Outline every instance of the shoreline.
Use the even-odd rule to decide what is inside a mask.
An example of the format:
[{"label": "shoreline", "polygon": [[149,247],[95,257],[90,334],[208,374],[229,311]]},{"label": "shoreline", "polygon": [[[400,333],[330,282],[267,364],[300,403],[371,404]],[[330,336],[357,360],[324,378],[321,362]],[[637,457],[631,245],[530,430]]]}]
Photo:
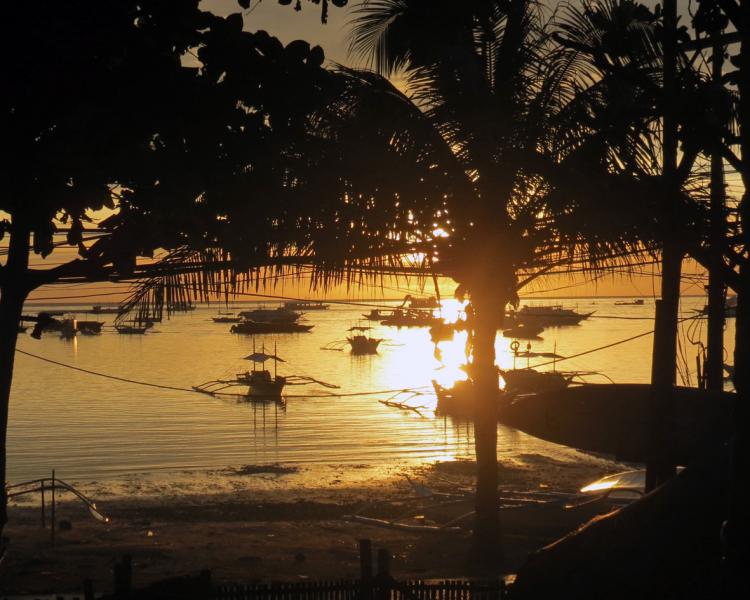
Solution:
[{"label": "shoreline", "polygon": [[[58,504],[56,545],[52,547],[49,528],[41,529],[38,499],[12,505],[8,527],[9,553],[0,572],[0,587],[5,593],[28,594],[79,592],[84,578],[93,578],[97,592],[111,589],[111,566],[125,554],[133,556],[134,584],[139,587],[161,579],[211,569],[215,583],[345,578],[358,576],[357,539],[371,538],[375,547],[387,547],[393,555],[393,574],[398,578],[462,577],[476,575],[467,563],[470,533],[454,534],[403,531],[353,522],[343,517],[354,513],[393,521],[407,514],[422,516],[415,522],[440,524],[473,509],[474,461],[462,460],[376,469],[369,465],[326,465],[308,469],[295,465],[249,465],[228,471],[188,472],[168,485],[133,476],[118,487],[109,482],[88,482],[80,487],[112,521],[104,525],[91,519],[83,505],[63,498]],[[500,459],[501,496],[510,490],[572,493],[586,483],[624,466],[592,457],[577,463],[565,463],[533,454],[524,463]],[[502,573],[513,573],[529,553],[549,543],[593,514],[577,514],[560,524],[557,507],[551,514],[531,508],[536,512],[510,510],[504,526],[506,559]],[[436,493],[462,496],[451,502],[417,498],[406,476]]]}]

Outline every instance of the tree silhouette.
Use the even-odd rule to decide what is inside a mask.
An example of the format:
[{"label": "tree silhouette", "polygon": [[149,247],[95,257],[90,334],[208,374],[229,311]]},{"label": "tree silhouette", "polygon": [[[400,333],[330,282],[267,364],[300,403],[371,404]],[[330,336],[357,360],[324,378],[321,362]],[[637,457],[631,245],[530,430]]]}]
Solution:
[{"label": "tree silhouette", "polygon": [[[322,50],[298,41],[285,47],[265,33],[243,33],[241,14],[220,18],[198,9],[198,0],[144,0],[103,3],[92,0],[74,0],[64,3],[43,0],[34,4],[16,3],[3,12],[7,31],[1,43],[4,56],[12,56],[3,72],[2,125],[6,155],[2,168],[1,233],[8,238],[7,256],[0,270],[0,481],[5,481],[8,407],[19,321],[26,296],[39,286],[62,281],[125,280],[153,272],[153,267],[137,263],[137,256],[149,257],[157,249],[180,248],[189,239],[195,248],[206,247],[232,227],[239,230],[239,219],[229,225],[224,215],[241,194],[245,236],[257,235],[255,214],[265,205],[257,197],[265,191],[263,169],[270,165],[280,170],[305,102],[314,102],[325,78]],[[45,258],[66,245],[78,250],[79,257],[51,267],[29,264],[33,254]],[[220,186],[222,178],[241,163],[249,178],[241,192]],[[209,207],[201,195],[210,183],[221,187],[221,200]],[[113,214],[93,228],[88,225],[91,210],[109,209]],[[5,486],[0,491],[0,531],[7,521]],[[249,242],[242,254],[248,260],[255,249]],[[196,265],[180,265],[184,273]],[[194,56],[201,65],[190,65]]]}]

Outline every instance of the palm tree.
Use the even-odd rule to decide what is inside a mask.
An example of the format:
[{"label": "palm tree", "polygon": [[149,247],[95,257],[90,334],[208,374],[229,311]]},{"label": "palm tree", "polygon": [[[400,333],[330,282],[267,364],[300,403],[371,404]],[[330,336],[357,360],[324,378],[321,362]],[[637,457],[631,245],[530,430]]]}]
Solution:
[{"label": "palm tree", "polygon": [[[552,37],[555,15],[530,0],[488,1],[366,0],[354,13],[350,50],[384,76],[402,75],[411,100],[442,139],[472,191],[455,209],[461,211],[451,232],[451,244],[440,253],[440,269],[459,282],[459,292],[469,294],[476,316],[473,338],[472,377],[476,392],[475,440],[478,465],[475,532],[478,549],[496,548],[499,530],[497,506],[496,403],[498,388],[494,346],[496,331],[502,324],[506,306],[518,302],[518,290],[532,279],[560,264],[586,258],[591,269],[617,256],[626,258],[642,249],[637,240],[651,240],[642,224],[625,219],[608,229],[611,219],[600,219],[605,208],[595,197],[604,187],[613,193],[605,207],[610,211],[618,198],[624,201],[636,183],[620,162],[643,161],[654,156],[635,119],[604,124],[605,114],[592,113],[592,107],[609,108],[610,117],[623,111],[604,101],[604,85],[581,68],[579,53],[562,50]],[[650,201],[641,206],[642,216],[651,210]],[[613,177],[618,170],[629,177]]]}]

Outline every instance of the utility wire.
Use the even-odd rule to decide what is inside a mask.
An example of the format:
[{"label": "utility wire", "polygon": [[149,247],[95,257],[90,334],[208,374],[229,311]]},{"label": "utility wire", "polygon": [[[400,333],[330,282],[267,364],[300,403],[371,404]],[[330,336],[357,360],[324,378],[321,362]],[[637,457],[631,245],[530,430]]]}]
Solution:
[{"label": "utility wire", "polygon": [[[236,396],[239,394],[234,394],[218,392],[209,392],[201,391],[190,388],[160,384],[127,378],[82,368],[41,356],[16,348],[17,353],[51,364],[90,375],[126,383],[160,389],[186,392],[197,394],[215,396]],[[372,395],[391,394],[403,392],[413,392],[417,390],[428,389],[429,386],[420,386],[422,387],[371,391],[365,392],[335,393],[300,395],[283,395],[287,398],[313,398],[336,397],[350,397]]]}]

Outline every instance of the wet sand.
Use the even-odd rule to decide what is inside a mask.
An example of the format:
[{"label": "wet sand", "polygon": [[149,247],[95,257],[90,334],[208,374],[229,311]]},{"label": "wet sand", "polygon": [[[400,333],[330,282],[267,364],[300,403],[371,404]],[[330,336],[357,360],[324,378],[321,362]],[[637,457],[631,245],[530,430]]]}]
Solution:
[{"label": "wet sand", "polygon": [[[160,579],[211,569],[214,582],[234,582],[346,578],[358,576],[357,539],[370,538],[375,548],[387,548],[393,553],[392,571],[397,578],[457,577],[479,575],[468,563],[469,534],[412,532],[378,527],[345,520],[346,515],[358,514],[389,520],[420,516],[405,523],[443,523],[471,511],[474,464],[470,461],[449,461],[432,465],[377,468],[367,465],[247,465],[221,471],[189,471],[161,476],[130,476],[107,482],[89,482],[79,486],[111,520],[105,525],[92,520],[83,506],[63,495],[57,507],[57,542],[52,546],[49,528],[41,529],[38,495],[12,507],[6,533],[10,544],[5,563],[0,569],[0,590],[6,593],[80,592],[84,578],[93,578],[97,592],[112,589],[112,565],[124,554],[132,555],[134,584],[139,587]],[[578,463],[560,462],[538,455],[526,455],[512,461],[500,461],[501,497],[512,498],[517,491],[574,493],[582,484],[627,467],[584,454]],[[512,574],[527,555],[609,508],[597,505],[581,510],[530,506],[503,510],[505,561],[500,571]],[[439,493],[466,497],[418,499],[405,476]],[[70,523],[70,529],[60,527],[61,520]]]}]

